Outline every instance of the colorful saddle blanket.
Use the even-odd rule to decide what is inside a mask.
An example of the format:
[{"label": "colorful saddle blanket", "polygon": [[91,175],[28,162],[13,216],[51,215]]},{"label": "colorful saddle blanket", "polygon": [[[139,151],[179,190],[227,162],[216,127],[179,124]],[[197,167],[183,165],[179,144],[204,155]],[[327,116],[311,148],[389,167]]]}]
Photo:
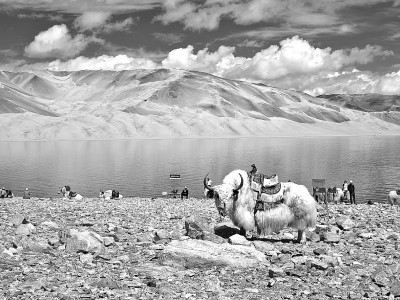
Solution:
[{"label": "colorful saddle blanket", "polygon": [[277,203],[281,200],[281,195],[279,195],[282,186],[278,179],[278,177],[276,174],[269,176],[262,174],[257,172],[256,174],[249,174],[251,184],[251,188],[253,191],[254,197],[258,204],[259,209],[262,205],[264,211],[265,205],[273,205],[273,203]]}]

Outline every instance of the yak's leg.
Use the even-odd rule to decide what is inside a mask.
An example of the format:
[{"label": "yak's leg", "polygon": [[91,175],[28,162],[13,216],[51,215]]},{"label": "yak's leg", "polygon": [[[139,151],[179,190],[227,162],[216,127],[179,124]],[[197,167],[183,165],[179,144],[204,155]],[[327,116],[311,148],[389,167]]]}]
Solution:
[{"label": "yak's leg", "polygon": [[296,242],[299,243],[305,243],[306,241],[306,235],[304,230],[298,230],[298,236]]},{"label": "yak's leg", "polygon": [[246,230],[242,227],[240,227],[240,229],[239,234],[245,237],[246,237]]}]

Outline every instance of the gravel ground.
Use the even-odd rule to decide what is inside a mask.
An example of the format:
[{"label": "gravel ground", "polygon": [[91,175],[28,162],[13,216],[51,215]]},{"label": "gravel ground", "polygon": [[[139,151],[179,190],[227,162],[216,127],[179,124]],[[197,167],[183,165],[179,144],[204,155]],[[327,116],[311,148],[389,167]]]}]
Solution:
[{"label": "gravel ground", "polygon": [[[331,205],[319,208],[318,227],[309,233],[306,244],[293,244],[293,230],[287,229],[262,241],[254,234],[249,247],[254,247],[265,254],[265,260],[257,266],[242,268],[232,266],[210,265],[192,267],[167,264],[163,262],[163,252],[173,240],[187,240],[185,221],[191,218],[205,223],[212,228],[222,221],[217,214],[212,200],[190,198],[186,200],[131,198],[116,200],[85,199],[81,202],[58,199],[25,199],[0,199],[0,299],[233,299],[400,299],[400,266],[398,244],[400,233],[399,209],[385,204]],[[101,240],[101,244],[82,244],[71,238],[77,232],[90,232]]]}]

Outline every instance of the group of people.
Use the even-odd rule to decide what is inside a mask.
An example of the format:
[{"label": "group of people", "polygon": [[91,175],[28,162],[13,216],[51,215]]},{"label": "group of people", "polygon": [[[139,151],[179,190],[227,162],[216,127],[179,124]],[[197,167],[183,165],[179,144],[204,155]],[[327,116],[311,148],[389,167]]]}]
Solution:
[{"label": "group of people", "polygon": [[[14,195],[11,190],[8,190],[4,188],[6,187],[2,187],[0,190],[0,198],[13,198],[14,196]],[[24,192],[23,199],[30,199],[30,192],[28,188],[26,188]]]},{"label": "group of people", "polygon": [[344,195],[344,199],[348,199],[350,200],[350,204],[356,204],[355,195],[355,187],[351,179],[348,184],[346,180],[345,180],[343,184],[342,188]]}]

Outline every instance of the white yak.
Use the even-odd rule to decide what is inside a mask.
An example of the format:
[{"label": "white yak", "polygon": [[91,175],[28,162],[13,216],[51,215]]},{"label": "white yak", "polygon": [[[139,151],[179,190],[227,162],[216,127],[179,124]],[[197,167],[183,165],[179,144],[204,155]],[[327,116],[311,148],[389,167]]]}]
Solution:
[{"label": "white yak", "polygon": [[390,204],[392,206],[398,202],[399,200],[400,202],[400,192],[398,195],[397,191],[393,190],[394,191],[390,191],[387,197],[387,200]]},{"label": "white yak", "polygon": [[63,199],[67,199],[78,200],[78,201],[83,200],[83,196],[75,192],[72,192],[70,188],[70,186],[63,186],[58,193],[63,195]]},{"label": "white yak", "polygon": [[229,215],[234,225],[239,226],[241,234],[245,235],[245,232],[251,230],[256,226],[259,235],[262,236],[277,232],[286,227],[297,229],[298,233],[297,241],[301,242],[305,241],[305,229],[315,227],[317,216],[317,204],[305,186],[296,184],[291,182],[281,182],[279,191],[272,195],[268,195],[268,199],[269,208],[260,210],[256,209],[259,204],[255,198],[254,192],[251,187],[247,172],[243,170],[235,170],[224,177],[222,184],[211,187],[207,186],[204,181],[205,188],[214,191],[214,196],[215,204],[220,215],[223,216]]}]

